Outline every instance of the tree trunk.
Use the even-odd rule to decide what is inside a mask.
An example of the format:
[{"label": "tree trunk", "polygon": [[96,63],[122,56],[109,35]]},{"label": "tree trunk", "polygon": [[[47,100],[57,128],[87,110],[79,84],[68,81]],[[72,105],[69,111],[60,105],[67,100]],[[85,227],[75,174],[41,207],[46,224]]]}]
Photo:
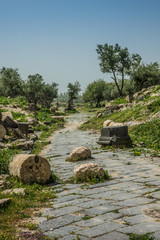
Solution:
[{"label": "tree trunk", "polygon": [[123,96],[122,91],[123,90],[119,87],[116,76],[115,71],[112,70],[114,78],[113,76],[112,79],[114,80],[119,93],[119,96]]}]

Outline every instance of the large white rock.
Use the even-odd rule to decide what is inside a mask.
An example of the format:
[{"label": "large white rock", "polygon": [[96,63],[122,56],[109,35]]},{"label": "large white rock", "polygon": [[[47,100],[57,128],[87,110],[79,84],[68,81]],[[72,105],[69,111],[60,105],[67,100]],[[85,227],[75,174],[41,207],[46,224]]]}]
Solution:
[{"label": "large white rock", "polygon": [[108,127],[111,122],[112,122],[114,121],[107,119],[109,120],[104,121],[103,126],[104,127]]},{"label": "large white rock", "polygon": [[48,161],[44,158],[43,157],[31,154],[17,154],[9,165],[9,171],[10,175],[17,176],[25,183],[28,184],[32,184],[30,183],[36,182],[44,184],[50,179],[51,173],[50,165]]},{"label": "large white rock", "polygon": [[103,168],[98,164],[94,163],[88,163],[84,164],[75,166],[74,171],[74,177],[77,179],[78,178],[82,180],[83,181],[87,180],[87,178],[90,178],[91,179],[95,177],[99,177],[104,178],[105,174],[105,172]]},{"label": "large white rock", "polygon": [[85,147],[78,147],[74,149],[67,158],[66,161],[70,161],[72,162],[76,161],[83,160],[91,158],[91,152],[89,148]]}]

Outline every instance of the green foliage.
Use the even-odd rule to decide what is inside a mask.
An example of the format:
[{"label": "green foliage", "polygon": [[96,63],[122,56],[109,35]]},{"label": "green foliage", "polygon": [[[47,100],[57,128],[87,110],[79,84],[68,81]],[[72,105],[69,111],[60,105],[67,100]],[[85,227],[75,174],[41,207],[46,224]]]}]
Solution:
[{"label": "green foliage", "polygon": [[24,93],[23,89],[24,87],[24,82],[21,78],[18,72],[18,69],[8,68],[3,67],[0,71],[0,80],[1,90],[0,94],[1,96],[10,97],[22,96]]},{"label": "green foliage", "polygon": [[59,86],[55,83],[51,83],[53,84],[43,84],[43,86],[41,90],[40,101],[39,101],[42,107],[50,108],[52,102],[55,97],[56,99],[58,91],[57,86]]},{"label": "green foliage", "polygon": [[[56,196],[53,190],[41,185],[37,184],[27,185],[22,183],[19,179],[14,177],[9,177],[11,178],[7,179],[12,187],[13,188],[24,188],[25,190],[25,195],[26,196],[13,194],[14,195],[3,195],[0,189],[0,199],[5,198],[11,198],[11,203],[7,206],[9,207],[1,208],[0,211],[0,227],[1,225],[0,238],[1,240],[4,239],[18,240],[17,233],[17,227],[21,226],[21,220],[25,218],[26,219],[31,217],[36,208],[40,209],[40,208],[49,206],[48,203],[50,199],[54,199]],[[37,227],[33,224],[29,224],[25,219],[26,224],[26,228],[27,226],[30,230],[35,228]],[[46,238],[42,238],[40,239],[44,239]],[[25,238],[28,239],[30,238]]]},{"label": "green foliage", "polygon": [[156,119],[153,120],[149,122],[146,122],[146,123],[131,127],[130,131],[129,132],[130,136],[134,143],[143,142],[146,146],[147,148],[151,148],[155,150],[160,150],[160,120]]},{"label": "green foliage", "polygon": [[40,103],[42,107],[46,107],[49,108],[53,100],[53,99],[57,97],[57,91],[58,93],[57,84],[55,83],[49,84],[45,84],[42,76],[38,74],[34,74],[36,75],[29,75],[25,87],[25,93],[28,100],[28,102],[34,103],[36,106],[39,102]]},{"label": "green foliage", "polygon": [[160,70],[159,66],[157,62],[149,64],[146,64],[148,65],[143,64],[138,67],[138,69],[131,74],[131,78],[135,83],[135,87],[138,91],[142,89],[143,88],[147,88],[147,87],[155,85],[160,84]]},{"label": "green foliage", "polygon": [[98,176],[98,175],[93,177],[91,176],[86,177],[85,180],[79,177],[79,178],[74,179],[75,182],[78,183],[87,182],[91,184],[95,184],[100,182],[104,182],[104,181],[112,179],[111,178],[111,177],[106,169],[105,172],[104,177],[102,177]]},{"label": "green foliage", "polygon": [[157,240],[153,237],[149,235],[151,234],[145,234],[141,235],[135,234],[129,234],[130,237],[129,240]]},{"label": "green foliage", "polygon": [[124,98],[119,98],[115,99],[115,100],[111,102],[111,105],[115,105],[128,103],[126,99]]},{"label": "green foliage", "polygon": [[[97,49],[96,50],[99,56],[100,64],[99,63],[102,72],[105,73],[112,73],[113,77],[112,78],[114,81],[116,85],[119,95],[120,96],[124,95],[123,94],[124,78],[125,74],[130,74],[131,69],[133,69],[135,70],[138,66],[141,60],[141,57],[137,54],[133,54],[131,57],[130,55],[127,48],[122,48],[117,44],[114,45],[116,46],[110,45],[108,45],[107,43],[103,45],[97,45]],[[118,82],[118,77],[120,77],[121,81],[122,82]]]},{"label": "green foliage", "polygon": [[100,106],[100,102],[106,99],[106,92],[107,86],[104,80],[100,79],[96,81],[95,81],[87,86],[87,88],[83,95],[83,98],[84,102],[96,103],[96,107],[99,107]]},{"label": "green foliage", "polygon": [[1,95],[0,100],[0,104],[3,105],[7,105],[11,103],[11,100],[6,97],[2,97]]},{"label": "green foliage", "polygon": [[4,149],[5,150],[1,149],[0,150],[0,174],[4,174],[8,173],[8,166],[10,162],[16,154],[20,153],[20,151],[15,149],[6,149],[8,150]]},{"label": "green foliage", "polygon": [[67,87],[68,89],[68,99],[69,97],[68,102],[68,110],[72,110],[73,108],[73,100],[77,98],[78,96],[79,91],[81,90],[80,85],[80,84],[77,80],[74,84],[70,83],[69,83]]},{"label": "green foliage", "polygon": [[46,112],[48,111],[45,111],[41,110],[37,112],[37,116],[38,120],[42,122],[47,121],[51,121],[52,119],[51,115],[48,113]]},{"label": "green foliage", "polygon": [[19,112],[17,112],[11,111],[11,112],[15,121],[16,120],[18,119],[19,122],[25,122],[26,120],[25,121],[26,115]]}]

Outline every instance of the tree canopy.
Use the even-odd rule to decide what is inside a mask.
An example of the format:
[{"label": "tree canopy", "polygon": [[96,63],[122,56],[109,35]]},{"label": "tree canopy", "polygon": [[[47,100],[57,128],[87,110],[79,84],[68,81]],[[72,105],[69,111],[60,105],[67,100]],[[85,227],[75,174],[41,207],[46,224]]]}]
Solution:
[{"label": "tree canopy", "polygon": [[148,65],[142,64],[140,65],[137,70],[132,73],[131,76],[132,81],[135,83],[135,89],[137,90],[141,90],[143,88],[147,88],[147,87],[155,85],[160,84],[160,70],[159,66],[157,62],[149,64],[146,64]]},{"label": "tree canopy", "polygon": [[19,72],[18,74],[18,69],[8,68],[3,67],[0,71],[0,79],[1,91],[1,95],[8,97],[12,97],[23,96],[24,94],[23,88],[24,86],[24,82],[21,78]]},{"label": "tree canopy", "polygon": [[80,84],[77,80],[74,84],[70,83],[69,82],[67,86],[68,90],[68,110],[73,110],[73,100],[77,98],[78,96],[79,91],[81,90]]},{"label": "tree canopy", "polygon": [[131,70],[135,70],[139,65],[141,60],[141,58],[138,54],[134,54],[130,55],[128,51],[128,48],[122,48],[117,44],[114,45],[116,46],[106,44],[102,45],[97,45],[97,49],[96,50],[99,56],[100,64],[99,63],[102,72],[105,73],[112,73],[112,78],[114,81],[118,90],[119,96],[123,96],[123,89],[124,85],[125,75],[129,75],[131,72]]},{"label": "tree canopy", "polygon": [[87,86],[86,90],[83,95],[83,98],[84,102],[90,102],[91,104],[95,102],[96,103],[96,107],[99,107],[100,106],[100,102],[106,99],[106,95],[107,85],[105,81],[101,79],[100,79],[96,81],[95,81]]}]

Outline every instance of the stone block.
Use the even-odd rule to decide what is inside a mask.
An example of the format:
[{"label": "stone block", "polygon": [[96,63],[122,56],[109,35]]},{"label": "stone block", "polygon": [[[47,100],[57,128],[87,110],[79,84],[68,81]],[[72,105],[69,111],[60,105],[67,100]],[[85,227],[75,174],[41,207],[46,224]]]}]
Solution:
[{"label": "stone block", "polygon": [[110,127],[102,128],[101,132],[101,136],[98,141],[97,143],[103,145],[125,145],[131,143],[131,139],[129,135],[128,134],[128,126],[113,126],[115,127]]},{"label": "stone block", "polygon": [[3,121],[3,123],[5,126],[6,127],[14,128],[18,128],[18,126],[16,122],[9,116],[6,116]]}]

